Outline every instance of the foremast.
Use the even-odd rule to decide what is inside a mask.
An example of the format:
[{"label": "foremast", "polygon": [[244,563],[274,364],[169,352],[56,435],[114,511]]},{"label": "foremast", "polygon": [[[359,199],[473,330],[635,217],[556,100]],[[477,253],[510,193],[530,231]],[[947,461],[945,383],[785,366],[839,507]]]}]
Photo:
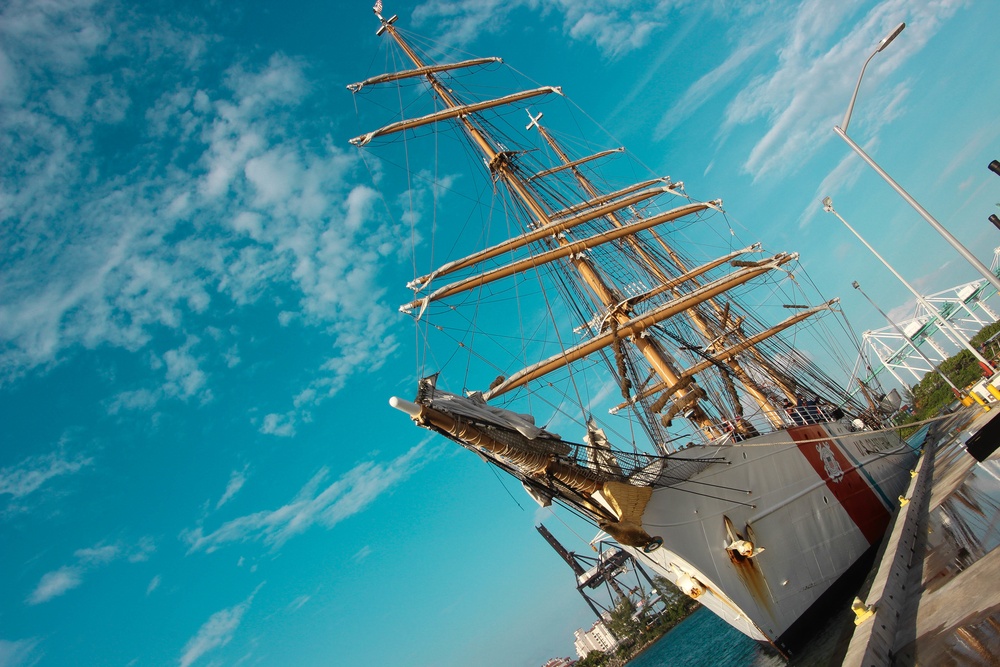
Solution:
[{"label": "foremast", "polygon": [[[362,145],[375,136],[419,126],[438,119],[453,118],[459,122],[473,142],[482,152],[494,180],[502,182],[522,203],[531,213],[539,230],[553,226],[553,217],[518,175],[511,162],[512,154],[506,151],[497,150],[483,131],[472,122],[470,107],[488,108],[489,102],[478,105],[463,105],[451,92],[398,32],[393,24],[396,17],[385,19],[379,14],[382,26],[378,32],[388,34],[413,63],[443,103],[445,110],[434,115],[434,120],[419,119],[398,122],[357,139],[355,143]],[[578,253],[569,253],[568,258],[584,283],[606,310],[614,324],[627,325],[630,319],[629,314],[618,305],[625,302],[621,294],[607,284],[588,258]],[[633,335],[632,342],[664,383],[675,384],[679,377],[664,353],[652,339]],[[689,402],[688,417],[708,438],[722,435],[713,421],[694,400]],[[508,96],[495,103],[504,104],[526,98],[520,96]],[[565,246],[571,244],[567,238],[557,235],[555,243]]]}]

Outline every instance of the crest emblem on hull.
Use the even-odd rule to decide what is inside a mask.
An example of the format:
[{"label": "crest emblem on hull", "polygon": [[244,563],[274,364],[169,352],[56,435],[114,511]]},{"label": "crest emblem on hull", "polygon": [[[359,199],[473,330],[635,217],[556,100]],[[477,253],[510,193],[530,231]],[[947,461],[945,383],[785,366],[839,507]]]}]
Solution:
[{"label": "crest emblem on hull", "polygon": [[824,442],[816,445],[816,449],[819,454],[827,476],[832,482],[839,483],[844,478],[844,472],[840,464],[836,459],[829,442]]}]

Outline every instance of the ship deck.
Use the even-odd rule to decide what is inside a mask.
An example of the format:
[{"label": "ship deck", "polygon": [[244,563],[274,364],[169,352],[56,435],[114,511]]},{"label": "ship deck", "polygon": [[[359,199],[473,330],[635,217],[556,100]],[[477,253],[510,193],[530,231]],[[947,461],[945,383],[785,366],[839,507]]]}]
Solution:
[{"label": "ship deck", "polygon": [[972,408],[958,412],[929,431],[924,450],[905,496],[908,502],[901,507],[859,597],[874,613],[855,628],[842,665],[853,667],[879,667],[891,665],[997,665],[1000,652],[1000,548],[1000,465],[1000,449],[979,462],[966,451],[968,440],[1000,443],[1000,405],[987,413]]}]

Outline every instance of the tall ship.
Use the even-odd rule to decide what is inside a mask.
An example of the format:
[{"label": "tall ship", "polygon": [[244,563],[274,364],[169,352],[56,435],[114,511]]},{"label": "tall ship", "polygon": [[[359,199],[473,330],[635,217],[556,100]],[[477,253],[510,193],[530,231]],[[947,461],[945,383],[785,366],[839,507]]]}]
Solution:
[{"label": "tall ship", "polygon": [[[351,143],[358,147],[389,209],[399,207],[400,237],[412,247],[414,274],[402,311],[415,322],[418,355],[414,394],[389,400],[418,426],[441,435],[517,479],[540,505],[558,503],[604,531],[642,562],[745,634],[788,655],[814,629],[825,595],[878,547],[917,455],[884,423],[885,401],[877,388],[826,374],[802,348],[802,340],[832,351],[835,338],[825,331],[844,326],[837,299],[811,301],[809,282],[794,252],[767,252],[760,243],[739,243],[719,200],[697,201],[670,177],[650,175],[620,146],[586,140],[552,129],[569,105],[558,86],[522,87],[498,57],[442,61],[443,49],[398,27],[375,6],[386,63],[375,75],[347,87],[355,94],[362,129]],[[365,127],[369,108],[379,122]]]}]

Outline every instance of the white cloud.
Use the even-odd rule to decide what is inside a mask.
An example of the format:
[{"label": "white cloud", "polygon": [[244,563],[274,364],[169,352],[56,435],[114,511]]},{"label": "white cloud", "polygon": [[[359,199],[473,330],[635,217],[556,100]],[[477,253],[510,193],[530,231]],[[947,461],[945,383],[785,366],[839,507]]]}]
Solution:
[{"label": "white cloud", "polygon": [[666,25],[662,18],[669,15],[672,7],[686,3],[667,0],[660,0],[626,3],[610,3],[599,0],[551,0],[547,3],[536,0],[430,0],[417,6],[413,12],[413,20],[418,25],[434,25],[442,40],[453,45],[467,45],[483,33],[497,32],[509,26],[512,13],[521,10],[537,10],[545,13],[556,12],[562,15],[564,33],[570,38],[594,44],[609,58],[643,47],[650,41],[652,35]]},{"label": "white cloud", "polygon": [[153,390],[143,388],[143,389],[132,390],[119,393],[114,398],[109,401],[108,408],[108,412],[113,415],[117,414],[123,410],[149,410],[156,406],[163,394],[162,389],[158,388]]},{"label": "white cloud", "polygon": [[275,548],[279,547],[292,537],[302,533],[317,523],[330,529],[342,520],[363,510],[382,494],[410,476],[434,455],[425,451],[424,444],[419,444],[404,454],[386,464],[370,461],[359,464],[334,481],[326,483],[330,472],[324,467],[304,485],[290,502],[274,510],[263,510],[228,521],[213,531],[206,533],[201,526],[183,533],[181,537],[189,546],[188,553],[203,551],[210,553],[227,544],[249,541],[261,541]]},{"label": "white cloud", "polygon": [[[885,93],[877,94],[878,84],[903,62],[920,50],[960,3],[931,1],[916,3],[905,0],[891,0],[876,5],[845,31],[840,42],[830,43],[829,36],[857,10],[851,3],[832,3],[815,0],[798,6],[785,23],[772,12],[760,19],[768,21],[769,31],[777,37],[777,60],[774,67],[755,77],[737,94],[727,108],[723,135],[736,125],[764,121],[766,129],[749,153],[743,169],[758,180],[766,176],[780,175],[807,159],[835,137],[831,128],[841,120],[864,60],[879,40],[901,21],[908,22],[906,33],[872,61],[865,74],[866,103],[856,107],[851,126],[852,136],[861,143],[876,134],[880,127],[904,111],[903,103],[909,92],[908,82],[899,82]],[[751,26],[742,33],[757,36],[762,28]]]},{"label": "white cloud", "polygon": [[74,555],[78,558],[82,565],[104,565],[116,559],[120,554],[121,548],[117,545],[103,545],[77,550]]},{"label": "white cloud", "polygon": [[59,596],[70,590],[79,586],[82,582],[81,572],[79,568],[66,566],[45,574],[27,600],[28,604],[35,605],[42,603]]},{"label": "white cloud", "polygon": [[430,0],[416,6],[413,11],[413,20],[416,25],[435,25],[442,36],[451,44],[464,45],[474,41],[482,32],[495,32],[506,25],[510,13],[521,8],[537,8],[540,3],[536,0],[461,0],[457,1],[441,0]]},{"label": "white cloud", "polygon": [[36,605],[62,595],[68,591],[83,584],[83,575],[87,572],[124,558],[131,563],[146,561],[155,550],[155,543],[150,537],[143,537],[132,545],[120,543],[106,544],[102,543],[75,551],[76,562],[43,575],[35,589],[26,601],[30,604]]},{"label": "white cloud", "polygon": [[[799,216],[799,228],[804,227],[822,211],[821,203],[823,198],[843,189],[851,187],[858,179],[867,167],[856,154],[851,151],[846,151],[844,156],[836,166],[823,178],[806,207]],[[865,151],[874,150],[878,143],[877,138],[864,147]],[[836,199],[833,204],[836,208]]]},{"label": "white cloud", "polygon": [[78,456],[70,458],[60,451],[45,455],[29,457],[16,465],[0,469],[0,495],[7,494],[12,496],[16,499],[27,495],[35,491],[51,478],[59,476],[76,473],[84,467],[93,464],[93,458]]},{"label": "white cloud", "polygon": [[274,435],[280,437],[290,437],[294,436],[296,432],[295,427],[294,412],[282,415],[274,413],[266,414],[259,430],[263,434]]},{"label": "white cloud", "polygon": [[188,667],[208,652],[224,646],[231,641],[260,586],[245,600],[232,607],[224,609],[215,613],[201,626],[196,635],[187,642],[179,659],[179,667]]},{"label": "white cloud", "polygon": [[38,647],[38,639],[27,639],[14,641],[4,640],[0,639],[0,667],[26,667],[37,664],[40,660],[42,656],[34,650]]},{"label": "white cloud", "polygon": [[145,536],[138,540],[136,544],[120,549],[129,563],[135,563],[148,561],[150,557],[156,550],[156,543],[151,537]]},{"label": "white cloud", "polygon": [[[728,105],[720,130],[720,141],[736,126],[763,122],[765,129],[752,147],[742,168],[757,179],[782,174],[811,156],[834,137],[831,128],[843,115],[863,59],[886,33],[902,20],[907,22],[906,34],[872,62],[866,75],[866,103],[858,107],[851,127],[866,140],[876,135],[879,128],[903,111],[909,83],[903,81],[887,94],[876,94],[877,84],[925,44],[965,0],[888,0],[868,8],[859,0],[835,3],[813,0],[797,4],[768,2],[691,4],[687,2],[668,0],[608,4],[599,0],[556,0],[544,3],[533,0],[461,0],[457,1],[429,0],[414,8],[413,19],[416,24],[433,25],[446,44],[466,45],[482,34],[510,29],[514,12],[556,13],[562,17],[563,32],[572,39],[594,44],[609,58],[648,47],[655,34],[671,30],[685,32],[692,21],[712,13],[724,13],[739,26],[729,34],[733,44],[728,57],[692,84],[663,115],[655,134],[662,139],[723,89],[732,96],[732,83],[747,79],[750,67],[759,72],[738,90]],[[669,47],[648,48],[655,64],[647,72],[647,78],[664,63],[662,55]],[[830,35],[845,34],[839,42],[832,42]],[[856,23],[845,30],[840,29],[848,20]]]},{"label": "white cloud", "polygon": [[161,575],[157,574],[150,581],[147,587],[146,594],[147,596],[151,594],[160,586],[161,582]]},{"label": "white cloud", "polygon": [[242,470],[232,472],[225,490],[216,505],[216,509],[219,509],[235,496],[246,482],[248,467],[245,466]]},{"label": "white cloud", "polygon": [[370,545],[365,545],[360,549],[352,556],[352,560],[356,563],[362,563],[373,551]]},{"label": "white cloud", "polygon": [[166,384],[164,388],[167,395],[176,396],[185,400],[201,393],[206,381],[206,375],[199,367],[199,362],[190,352],[191,347],[198,343],[198,338],[190,336],[182,347],[165,352],[163,358],[166,368],[165,374]]},{"label": "white cloud", "polygon": [[661,139],[669,135],[672,131],[719,91],[741,74],[741,68],[752,58],[756,57],[762,49],[770,45],[767,32],[760,38],[738,46],[721,64],[690,86],[662,116],[655,129],[655,138]]}]

